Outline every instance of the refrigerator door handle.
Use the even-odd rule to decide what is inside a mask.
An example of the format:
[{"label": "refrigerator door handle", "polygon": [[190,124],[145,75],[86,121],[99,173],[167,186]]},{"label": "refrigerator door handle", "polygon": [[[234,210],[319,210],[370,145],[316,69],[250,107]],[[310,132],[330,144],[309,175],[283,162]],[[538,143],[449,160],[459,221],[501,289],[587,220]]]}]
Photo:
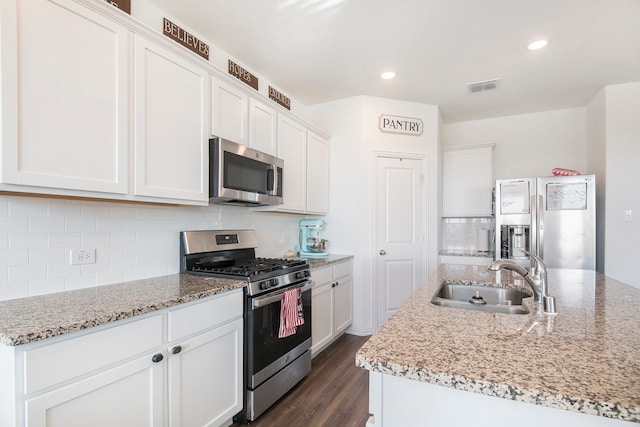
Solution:
[{"label": "refrigerator door handle", "polygon": [[535,194],[530,197],[530,205],[531,213],[530,224],[529,246],[528,250],[536,255],[538,252],[538,242],[537,238],[538,222],[537,214],[538,208]]},{"label": "refrigerator door handle", "polygon": [[544,259],[544,196],[539,194],[538,207],[538,256],[542,259]]}]

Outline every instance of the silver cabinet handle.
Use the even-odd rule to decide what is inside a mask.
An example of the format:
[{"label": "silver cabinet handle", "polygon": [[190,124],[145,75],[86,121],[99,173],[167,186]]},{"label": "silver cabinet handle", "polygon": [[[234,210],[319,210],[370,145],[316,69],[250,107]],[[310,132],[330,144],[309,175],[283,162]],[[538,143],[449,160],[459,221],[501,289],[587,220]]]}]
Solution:
[{"label": "silver cabinet handle", "polygon": [[383,256],[386,255],[386,251],[383,249],[382,248],[379,252],[379,254]]}]

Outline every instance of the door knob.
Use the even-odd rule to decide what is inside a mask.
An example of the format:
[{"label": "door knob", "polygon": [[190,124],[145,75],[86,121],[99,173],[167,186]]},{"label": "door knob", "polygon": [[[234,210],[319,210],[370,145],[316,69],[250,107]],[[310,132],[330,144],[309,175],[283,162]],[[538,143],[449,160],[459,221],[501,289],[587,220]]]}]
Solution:
[{"label": "door knob", "polygon": [[383,256],[386,255],[386,251],[383,249],[382,248],[379,252],[379,254]]}]

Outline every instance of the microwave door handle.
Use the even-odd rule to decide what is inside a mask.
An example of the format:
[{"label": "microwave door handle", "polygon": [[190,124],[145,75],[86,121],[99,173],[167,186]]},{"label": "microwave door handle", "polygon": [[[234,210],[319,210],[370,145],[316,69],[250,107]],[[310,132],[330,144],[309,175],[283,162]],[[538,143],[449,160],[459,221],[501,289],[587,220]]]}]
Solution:
[{"label": "microwave door handle", "polygon": [[[267,194],[271,195],[275,194],[275,193],[277,186],[277,175],[276,170],[274,165],[269,165],[268,169],[267,170]],[[269,186],[269,184],[270,183],[273,185]]]}]

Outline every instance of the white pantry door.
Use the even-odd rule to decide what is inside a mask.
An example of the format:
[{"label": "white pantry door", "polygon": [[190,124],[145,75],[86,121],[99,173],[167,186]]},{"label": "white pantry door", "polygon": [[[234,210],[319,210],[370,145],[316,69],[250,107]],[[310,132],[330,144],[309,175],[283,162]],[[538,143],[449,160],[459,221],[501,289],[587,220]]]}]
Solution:
[{"label": "white pantry door", "polygon": [[378,154],[375,163],[375,176],[374,199],[376,214],[374,221],[375,233],[374,240],[377,277],[377,315],[376,329],[380,327],[425,280],[427,271],[426,240],[427,211],[426,206],[426,157]]}]

